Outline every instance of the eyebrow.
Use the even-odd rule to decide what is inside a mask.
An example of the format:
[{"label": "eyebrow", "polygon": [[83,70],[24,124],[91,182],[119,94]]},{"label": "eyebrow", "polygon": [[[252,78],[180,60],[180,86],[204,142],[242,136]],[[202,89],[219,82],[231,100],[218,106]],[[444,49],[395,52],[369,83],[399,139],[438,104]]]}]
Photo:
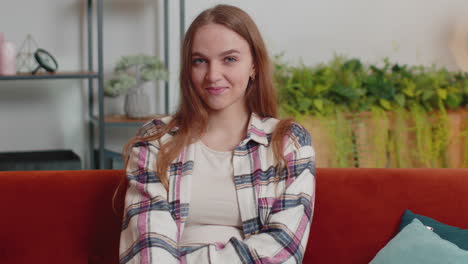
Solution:
[{"label": "eyebrow", "polygon": [[[240,55],[240,51],[239,51],[235,49],[232,49],[225,51],[219,54],[221,55],[218,56],[224,56],[235,53],[239,53]],[[205,55],[200,52],[194,52],[193,51],[192,56],[197,56],[206,57]]]}]

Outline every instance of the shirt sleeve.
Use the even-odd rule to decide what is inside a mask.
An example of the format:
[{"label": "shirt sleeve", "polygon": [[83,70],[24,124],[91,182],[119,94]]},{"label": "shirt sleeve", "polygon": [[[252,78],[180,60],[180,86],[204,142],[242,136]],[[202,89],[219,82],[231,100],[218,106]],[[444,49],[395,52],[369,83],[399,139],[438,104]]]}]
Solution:
[{"label": "shirt sleeve", "polygon": [[171,214],[170,205],[167,200],[167,192],[155,172],[155,159],[159,148],[156,143],[148,142],[142,142],[136,144],[132,149],[126,172],[128,180],[128,187],[125,198],[124,214],[120,242],[120,263],[142,264],[167,263],[179,263],[180,256],[177,246],[178,229],[175,221]]},{"label": "shirt sleeve", "polygon": [[309,133],[303,128],[297,125],[293,125],[293,132],[289,138],[289,143],[286,152],[287,165],[290,173],[289,179],[285,179],[285,188],[272,205],[270,216],[259,232],[243,240],[232,238],[225,244],[212,244],[181,253],[187,263],[302,263],[303,257],[307,243],[313,214],[315,195],[315,155]]}]

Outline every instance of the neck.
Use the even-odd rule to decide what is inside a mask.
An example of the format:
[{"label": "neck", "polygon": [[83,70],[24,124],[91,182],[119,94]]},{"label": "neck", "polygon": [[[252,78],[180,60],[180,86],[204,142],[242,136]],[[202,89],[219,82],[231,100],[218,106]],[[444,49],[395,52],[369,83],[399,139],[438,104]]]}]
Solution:
[{"label": "neck", "polygon": [[247,107],[240,112],[238,108],[233,111],[228,111],[228,109],[218,112],[210,112],[209,114],[207,127],[205,132],[201,138],[204,143],[215,150],[221,150],[221,151],[234,149],[239,143],[245,137],[250,116]]},{"label": "neck", "polygon": [[220,111],[218,112],[214,111],[209,113],[207,128],[207,133],[214,132],[223,132],[227,134],[240,133],[244,134],[247,125],[250,117],[250,115],[246,107],[240,111],[237,109],[227,109],[224,111]]}]

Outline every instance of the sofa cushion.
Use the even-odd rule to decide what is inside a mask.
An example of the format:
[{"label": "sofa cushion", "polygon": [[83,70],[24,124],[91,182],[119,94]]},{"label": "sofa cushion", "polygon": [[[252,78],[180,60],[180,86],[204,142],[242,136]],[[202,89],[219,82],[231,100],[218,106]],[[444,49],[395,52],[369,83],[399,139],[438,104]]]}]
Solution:
[{"label": "sofa cushion", "polygon": [[441,238],[435,233],[427,228],[416,217],[413,221],[401,230],[376,256],[369,264],[390,264],[413,263],[436,264],[445,263],[460,264],[464,264],[468,263],[468,251],[462,250],[454,244]]},{"label": "sofa cushion", "polygon": [[400,225],[400,231],[409,224],[416,218],[421,221],[424,225],[432,227],[434,232],[438,235],[443,239],[447,240],[453,243],[462,249],[468,250],[468,229],[461,229],[461,228],[444,224],[426,216],[421,215],[413,213],[411,210],[406,210],[401,220]]}]

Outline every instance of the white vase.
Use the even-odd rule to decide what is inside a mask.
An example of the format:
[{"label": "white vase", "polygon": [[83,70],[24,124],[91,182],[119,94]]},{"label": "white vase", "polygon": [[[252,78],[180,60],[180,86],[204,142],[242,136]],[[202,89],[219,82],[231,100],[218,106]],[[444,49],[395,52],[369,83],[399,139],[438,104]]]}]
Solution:
[{"label": "white vase", "polygon": [[125,97],[125,101],[124,106],[125,114],[130,118],[142,118],[150,116],[150,103],[149,98],[145,91],[144,91],[143,87],[137,87],[129,90]]}]

